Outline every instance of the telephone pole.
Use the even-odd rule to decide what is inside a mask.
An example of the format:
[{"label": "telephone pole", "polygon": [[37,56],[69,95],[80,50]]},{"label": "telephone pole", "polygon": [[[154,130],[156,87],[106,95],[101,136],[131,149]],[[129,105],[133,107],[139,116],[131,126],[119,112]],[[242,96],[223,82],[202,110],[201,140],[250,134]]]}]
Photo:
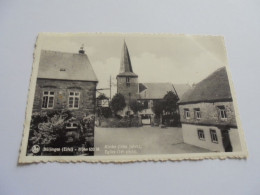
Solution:
[{"label": "telephone pole", "polygon": [[112,87],[111,74],[110,76],[110,102],[111,100],[111,87]]}]

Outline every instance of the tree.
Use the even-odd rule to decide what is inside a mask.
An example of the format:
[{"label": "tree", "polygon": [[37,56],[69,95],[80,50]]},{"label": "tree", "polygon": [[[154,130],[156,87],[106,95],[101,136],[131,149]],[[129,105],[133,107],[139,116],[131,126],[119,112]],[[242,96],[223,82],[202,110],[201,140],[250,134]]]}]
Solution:
[{"label": "tree", "polygon": [[118,93],[116,94],[115,94],[111,101],[111,108],[114,112],[115,114],[119,111],[123,110],[124,109],[126,105],[124,96],[122,94]]},{"label": "tree", "polygon": [[130,107],[132,111],[136,114],[138,112],[142,111],[144,108],[142,104],[136,100],[132,100],[130,103]]},{"label": "tree", "polygon": [[163,100],[164,100],[163,110],[166,112],[171,113],[169,114],[174,114],[178,108],[177,103],[177,102],[179,99],[176,94],[175,94],[171,91],[170,91],[164,96]]},{"label": "tree", "polygon": [[100,115],[105,116],[103,117],[107,118],[111,117],[112,113],[111,108],[109,107],[101,107],[100,110]]},{"label": "tree", "polygon": [[163,112],[165,112],[169,114],[169,116],[171,115],[170,119],[171,118],[175,116],[176,118],[177,116],[176,112],[178,108],[177,103],[178,99],[177,95],[176,95],[171,91],[170,91],[164,96],[165,97],[161,100],[154,101],[154,105],[152,109],[158,119],[159,117],[161,122],[162,122],[162,116]]},{"label": "tree", "polygon": [[163,112],[164,108],[164,100],[156,100],[158,101],[154,101],[152,109],[156,116],[159,117],[160,117]]}]

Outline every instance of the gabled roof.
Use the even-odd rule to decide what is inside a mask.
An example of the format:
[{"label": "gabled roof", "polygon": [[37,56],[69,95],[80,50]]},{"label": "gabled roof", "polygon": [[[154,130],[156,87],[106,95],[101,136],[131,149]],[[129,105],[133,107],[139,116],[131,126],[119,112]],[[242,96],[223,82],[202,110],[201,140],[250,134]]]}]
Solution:
[{"label": "gabled roof", "polygon": [[140,83],[139,86],[139,91],[140,99],[163,99],[163,98],[167,93],[169,91],[173,91],[175,94],[175,91],[173,85],[170,83]]},{"label": "gabled roof", "polygon": [[92,81],[96,82],[98,81],[95,73],[86,54],[78,54],[61,52],[53,51],[42,50],[40,58],[38,74],[38,78],[52,79],[69,80]]},{"label": "gabled roof", "polygon": [[222,101],[227,100],[232,100],[232,98],[229,83],[227,74],[226,69],[227,68],[223,67],[214,72],[206,78],[197,84],[190,90],[188,91],[184,94],[179,102],[179,104],[191,103],[202,102]]},{"label": "gabled roof", "polygon": [[124,76],[137,77],[137,76],[133,71],[130,57],[126,43],[124,41],[124,43],[121,56],[120,69],[119,74],[116,76]]},{"label": "gabled roof", "polygon": [[175,95],[177,92],[177,96],[180,98],[183,94],[184,93],[190,89],[191,89],[190,85],[186,84],[181,84],[163,83],[139,83],[139,91],[140,99],[163,99],[167,92],[172,91]]},{"label": "gabled roof", "polygon": [[179,98],[180,100],[182,98],[183,94],[185,94],[187,91],[191,89],[191,86],[188,84],[174,84],[174,87],[176,91]]}]

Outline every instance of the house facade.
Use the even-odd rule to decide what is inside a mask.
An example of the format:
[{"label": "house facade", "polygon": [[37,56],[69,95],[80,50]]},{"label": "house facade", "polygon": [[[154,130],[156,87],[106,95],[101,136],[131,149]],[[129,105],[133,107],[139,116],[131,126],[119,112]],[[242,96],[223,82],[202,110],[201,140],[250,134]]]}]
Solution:
[{"label": "house facade", "polygon": [[[36,84],[33,106],[33,113],[45,113],[55,111],[69,110],[72,114],[75,120],[70,123],[66,126],[68,137],[67,142],[72,142],[75,136],[69,136],[71,134],[75,135],[75,132],[79,132],[79,121],[85,118],[94,116],[95,112],[96,96],[96,88],[98,80],[87,56],[82,47],[78,53],[69,53],[53,51],[42,50],[40,58],[38,74]],[[88,141],[91,142],[90,145],[94,145],[94,128],[87,127],[87,133]],[[92,124],[89,125],[94,127],[94,119]]]},{"label": "house facade", "polygon": [[183,133],[183,138],[185,143],[193,145],[207,149],[211,151],[222,152],[240,151],[241,149],[238,132],[234,108],[229,84],[227,74],[225,67],[222,67],[200,82],[184,94],[179,102],[178,101]]}]

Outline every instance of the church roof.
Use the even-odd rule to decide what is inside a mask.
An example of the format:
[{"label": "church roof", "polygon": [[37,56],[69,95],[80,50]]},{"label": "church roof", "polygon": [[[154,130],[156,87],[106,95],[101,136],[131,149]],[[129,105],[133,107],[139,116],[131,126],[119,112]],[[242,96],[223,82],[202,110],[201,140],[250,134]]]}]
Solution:
[{"label": "church roof", "polygon": [[95,73],[86,54],[78,54],[53,51],[43,50],[42,49],[40,58],[38,74],[38,78],[52,79],[69,80],[92,81],[96,82],[98,81]]},{"label": "church roof", "polygon": [[232,100],[232,98],[229,84],[227,72],[225,67],[222,67],[214,72],[206,78],[197,84],[191,89],[184,94],[179,102],[180,104],[191,103],[215,101]]},{"label": "church roof", "polygon": [[188,84],[181,84],[163,83],[139,83],[139,89],[140,99],[163,99],[167,92],[171,91],[178,95],[179,98],[188,90],[191,88]]},{"label": "church roof", "polygon": [[133,71],[130,57],[128,49],[126,44],[124,41],[124,43],[121,56],[120,69],[119,74],[116,76],[124,76],[137,77],[137,76]]}]

